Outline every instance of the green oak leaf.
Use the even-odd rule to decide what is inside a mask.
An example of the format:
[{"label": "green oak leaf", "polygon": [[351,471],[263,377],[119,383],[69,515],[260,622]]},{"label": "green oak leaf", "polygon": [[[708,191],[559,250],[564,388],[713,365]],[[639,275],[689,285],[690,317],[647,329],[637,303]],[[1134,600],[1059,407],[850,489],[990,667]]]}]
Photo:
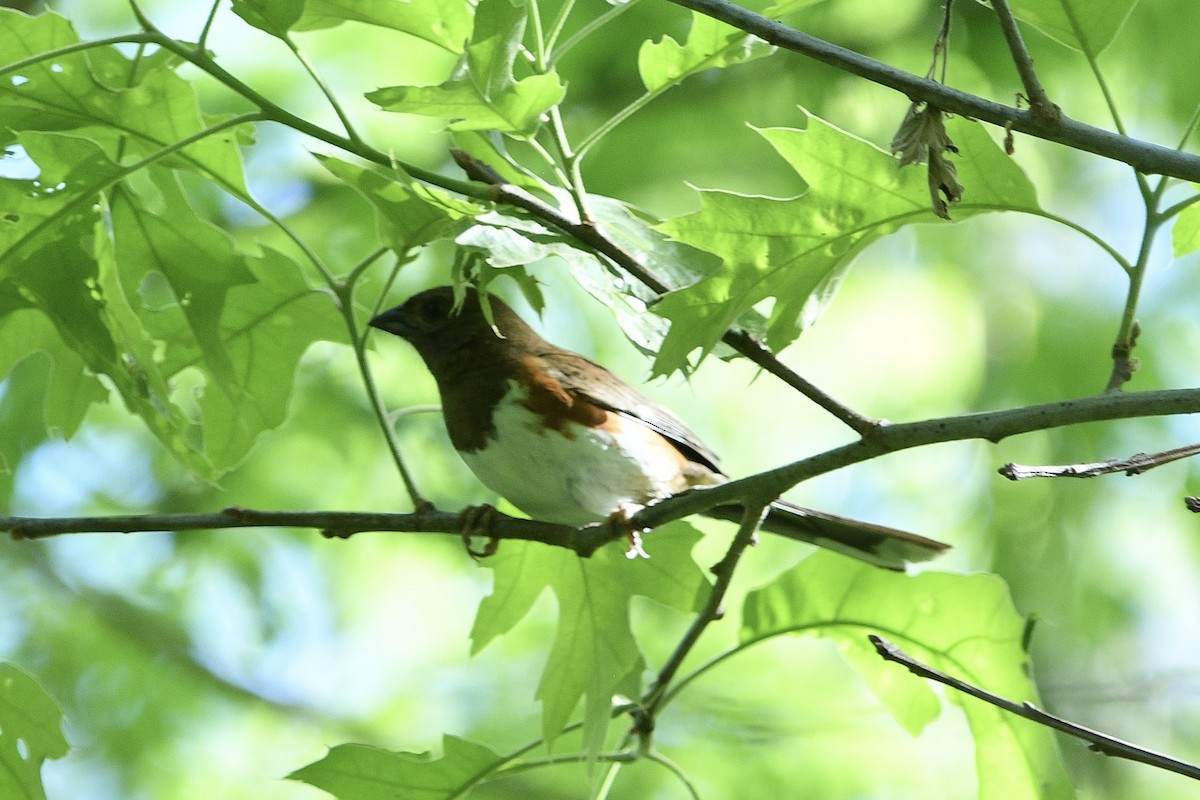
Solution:
[{"label": "green oak leaf", "polygon": [[[170,70],[173,59],[152,57],[139,62],[140,70],[114,46],[92,48],[26,65],[0,82],[0,131],[74,131],[99,143],[113,162],[151,156],[178,141],[211,128],[211,121],[200,112],[194,87]],[[45,51],[77,44],[80,40],[66,20],[50,12],[31,17],[0,8],[0,68]],[[236,127],[201,139],[163,157],[161,164],[201,173],[242,197],[247,194]]]},{"label": "green oak leaf", "polygon": [[63,714],[57,703],[32,676],[10,663],[0,663],[0,797],[16,800],[45,800],[46,796],[41,779],[41,768],[45,760],[61,758],[68,752],[68,744],[61,730]]},{"label": "green oak leaf", "polygon": [[305,7],[305,0],[232,0],[232,10],[248,24],[279,38],[286,38],[287,33],[300,19]]},{"label": "green oak leaf", "polygon": [[[705,279],[667,295],[653,309],[673,322],[654,366],[659,375],[686,368],[690,353],[698,346],[705,355],[729,327],[761,300],[776,298],[766,329],[767,344],[777,351],[794,340],[803,326],[813,323],[830,296],[829,290],[858,253],[878,238],[908,224],[938,222],[930,207],[928,186],[923,169],[898,169],[898,161],[890,154],[811,115],[806,129],[765,129],[759,131],[810,187],[802,196],[785,199],[749,196],[719,191],[703,192],[701,211],[663,223],[658,228],[673,238],[722,257],[724,265]],[[966,196],[954,209],[958,219],[993,210],[1038,210],[1033,184],[977,123],[955,118],[946,125],[960,152],[956,160],[959,181],[966,187]]]},{"label": "green oak leaf", "polygon": [[387,174],[373,168],[360,166],[329,156],[316,155],[317,160],[331,173],[359,192],[376,210],[377,226],[381,240],[399,254],[436,240],[451,237],[468,226],[470,218],[481,212],[479,207],[441,191],[393,173]]},{"label": "green oak leaf", "polygon": [[134,310],[141,328],[164,346],[159,368],[172,379],[197,369],[201,383],[183,403],[195,402],[199,417],[199,441],[193,442],[216,475],[240,463],[260,434],[283,421],[298,359],[313,341],[344,339],[340,316],[329,295],[309,288],[298,266],[285,255],[267,248],[260,257],[240,253],[226,233],[195,215],[169,175],[160,174],[157,183],[164,206],[152,210],[128,190],[114,194],[110,214],[113,239],[109,269],[119,277],[119,285],[110,285],[107,297],[121,296]]},{"label": "green oak leaf", "polygon": [[442,745],[443,755],[437,759],[429,753],[398,752],[361,744],[343,744],[332,748],[325,757],[290,774],[289,779],[303,782],[329,793],[340,800],[451,800],[465,796],[466,792],[507,760],[487,747],[455,736],[444,735]]},{"label": "green oak leaf", "polygon": [[455,54],[463,52],[472,28],[473,8],[469,0],[407,0],[403,2],[381,2],[377,0],[306,0],[302,17],[291,29],[299,31],[332,27],[346,21],[354,21],[404,32],[429,42]]},{"label": "green oak leaf", "polygon": [[513,66],[519,51],[527,20],[527,10],[524,5],[516,6],[508,0],[482,0],[476,8],[473,33],[466,50],[466,73],[435,86],[397,86],[384,88],[367,94],[368,99],[389,111],[451,118],[450,129],[455,131],[494,130],[517,136],[527,136],[535,131],[543,114],[563,100],[565,88],[555,73],[536,74],[517,81],[513,74]]},{"label": "green oak leaf", "polygon": [[712,68],[721,68],[768,56],[775,51],[774,46],[737,28],[693,11],[691,28],[686,43],[682,45],[668,35],[657,42],[644,41],[637,57],[639,73],[647,91],[654,93],[675,84],[690,76]]},{"label": "green oak leaf", "polygon": [[[1038,701],[1023,643],[1025,621],[1016,613],[1005,584],[995,575],[964,576],[929,572],[912,576],[885,571],[824,552],[814,554],[767,586],[748,594],[743,611],[742,642],[751,643],[787,633],[830,639],[901,724],[915,735],[939,714],[940,704],[926,681],[879,657],[866,637],[872,633],[883,635],[919,660],[939,670],[1003,696],[1022,701]],[[963,707],[976,749],[976,765],[981,800],[1070,798],[1074,796],[1052,731],[980,701],[951,693],[946,696]]]},{"label": "green oak leaf", "polygon": [[1012,13],[1020,20],[1029,23],[1062,44],[1092,55],[1098,55],[1111,43],[1136,4],[1138,0],[1055,0],[1051,3],[1044,0],[1011,0]]},{"label": "green oak leaf", "polygon": [[626,559],[622,543],[608,545],[586,560],[570,551],[526,542],[505,542],[497,554],[485,563],[494,570],[493,592],[481,603],[471,634],[473,652],[477,652],[495,637],[508,631],[527,614],[537,597],[548,587],[553,591],[559,606],[559,627],[536,695],[543,702],[543,729],[546,740],[551,742],[567,724],[581,698],[585,698],[583,742],[588,754],[600,751],[611,719],[613,696],[638,697],[644,664],[630,627],[629,603],[636,594],[689,613],[697,609],[709,584],[706,576],[689,554],[701,534],[689,525],[676,524],[654,532],[645,540],[650,559]]},{"label": "green oak leaf", "polygon": [[452,80],[437,86],[415,87],[388,87],[367,94],[368,99],[389,111],[448,118],[452,120],[448,128],[455,131],[492,130],[522,136],[530,134],[537,128],[542,114],[560,102],[565,95],[565,89],[556,74],[533,75],[511,85],[503,91],[488,95],[471,80]]},{"label": "green oak leaf", "polygon": [[1200,203],[1193,203],[1178,215],[1172,229],[1173,255],[1178,258],[1200,249]]}]

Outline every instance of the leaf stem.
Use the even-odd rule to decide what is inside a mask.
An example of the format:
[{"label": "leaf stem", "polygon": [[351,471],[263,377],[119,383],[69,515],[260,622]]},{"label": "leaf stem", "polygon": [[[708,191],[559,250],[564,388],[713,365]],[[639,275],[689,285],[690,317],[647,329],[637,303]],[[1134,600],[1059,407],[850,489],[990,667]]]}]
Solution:
[{"label": "leaf stem", "polygon": [[282,40],[293,54],[319,89],[337,116],[343,127],[349,140],[359,147],[364,147],[363,142],[338,99],[307,57],[289,36],[285,36]]}]

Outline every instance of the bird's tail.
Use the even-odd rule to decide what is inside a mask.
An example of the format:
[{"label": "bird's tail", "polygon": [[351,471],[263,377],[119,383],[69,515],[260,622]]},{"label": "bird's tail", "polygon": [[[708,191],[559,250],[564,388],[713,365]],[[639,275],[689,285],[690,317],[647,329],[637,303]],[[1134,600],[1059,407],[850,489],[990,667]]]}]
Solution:
[{"label": "bird's tail", "polygon": [[[902,571],[908,563],[927,561],[950,548],[947,544],[911,533],[806,508],[783,501],[773,503],[761,528],[775,534],[835,551],[883,568]],[[714,507],[705,513],[709,516],[737,522],[741,519],[743,511],[739,505]]]}]

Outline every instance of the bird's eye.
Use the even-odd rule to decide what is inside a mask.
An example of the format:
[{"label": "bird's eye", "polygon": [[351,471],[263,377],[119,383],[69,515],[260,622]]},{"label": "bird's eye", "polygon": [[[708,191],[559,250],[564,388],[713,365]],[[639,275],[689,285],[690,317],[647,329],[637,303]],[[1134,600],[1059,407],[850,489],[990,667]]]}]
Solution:
[{"label": "bird's eye", "polygon": [[425,327],[432,327],[446,321],[451,315],[454,300],[451,296],[439,293],[422,298],[417,309],[416,317]]}]

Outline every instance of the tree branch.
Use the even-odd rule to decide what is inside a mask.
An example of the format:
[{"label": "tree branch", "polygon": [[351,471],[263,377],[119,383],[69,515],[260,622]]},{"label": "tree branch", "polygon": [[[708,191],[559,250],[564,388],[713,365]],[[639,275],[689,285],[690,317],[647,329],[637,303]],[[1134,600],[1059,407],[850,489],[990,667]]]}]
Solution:
[{"label": "tree branch", "polygon": [[1061,116],[1061,109],[1049,99],[1035,71],[1032,57],[1025,44],[1018,25],[1008,4],[1008,0],[992,0],[992,6],[1013,58],[1014,63],[1023,85],[1034,115],[1046,124],[1054,124]]},{"label": "tree branch", "polygon": [[[886,454],[925,445],[979,438],[994,442],[1013,435],[1086,422],[1200,412],[1200,389],[1127,393],[1109,393],[1081,399],[878,427],[873,436],[775,469],[713,487],[688,490],[649,505],[628,520],[634,530],[646,530],[725,504],[742,503],[753,508],[761,497],[776,497],[799,482]],[[463,514],[431,511],[412,513],[261,511],[232,507],[216,513],[50,518],[0,517],[0,531],[9,531],[15,539],[34,539],[69,533],[185,530],[269,526],[317,528],[326,536],[344,538],[360,532],[385,531],[463,535]],[[497,512],[484,533],[492,538],[528,540],[570,549],[585,557],[622,534],[603,522],[576,530],[567,526],[511,517]]]},{"label": "tree branch", "polygon": [[[346,538],[362,532],[401,532],[464,535],[464,514],[433,511],[410,513],[335,512],[325,511],[266,511],[231,507],[215,513],[126,515],[118,516],[44,518],[22,517],[0,517],[0,531],[8,531],[14,539],[39,539],[63,534],[115,532],[123,533],[197,530],[256,527],[292,527],[317,529],[328,538]],[[620,537],[622,532],[604,523],[576,530],[571,527],[515,517],[496,512],[490,519],[484,534],[495,539],[513,539],[533,541],[572,550],[586,558],[601,546]]]},{"label": "tree branch", "polygon": [[1200,780],[1200,767],[1147,749],[1069,721],[1042,710],[1028,702],[1017,703],[955,678],[915,660],[896,645],[880,636],[872,634],[868,636],[880,657],[904,666],[915,675],[941,683],[1016,715],[1086,741],[1092,750],[1111,756],[1141,763]]},{"label": "tree branch", "polygon": [[671,520],[698,513],[719,505],[740,502],[765,494],[777,496],[803,481],[886,454],[931,444],[974,439],[982,439],[996,443],[1012,435],[1094,421],[1200,413],[1200,388],[1129,393],[1107,393],[1085,398],[997,411],[975,413],[878,427],[872,436],[771,470],[716,486],[690,490],[667,498],[640,511],[630,520],[633,525],[652,528]]},{"label": "tree branch", "polygon": [[999,474],[1013,481],[1017,481],[1032,478],[1053,478],[1057,477],[1088,478],[1110,473],[1123,472],[1130,477],[1162,465],[1200,454],[1200,442],[1153,454],[1139,453],[1125,459],[1111,459],[1107,461],[1056,466],[1028,466],[1011,463],[1006,464],[998,470]]},{"label": "tree branch", "polygon": [[1052,121],[1044,120],[1039,113],[1003,105],[907,72],[804,33],[724,0],[668,0],[674,3],[727,23],[771,43],[900,92],[915,101],[922,101],[948,112],[979,120],[1128,164],[1141,173],[1161,174],[1195,182],[1200,180],[1200,157],[1125,136],[1078,122],[1063,115]]}]

